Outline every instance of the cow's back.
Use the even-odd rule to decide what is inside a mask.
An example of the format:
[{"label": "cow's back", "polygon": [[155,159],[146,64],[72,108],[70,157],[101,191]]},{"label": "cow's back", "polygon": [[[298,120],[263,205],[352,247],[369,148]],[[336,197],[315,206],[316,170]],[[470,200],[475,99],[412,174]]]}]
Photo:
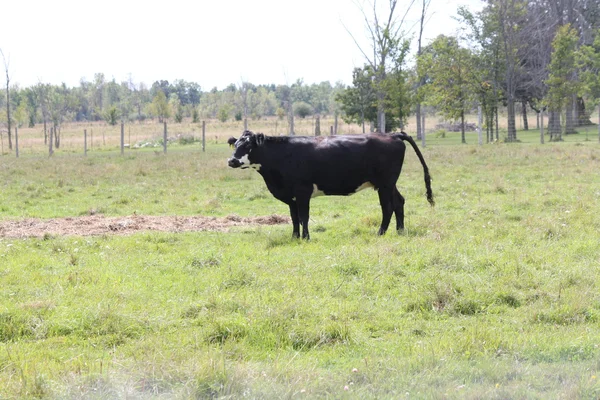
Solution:
[{"label": "cow's back", "polygon": [[274,146],[272,155],[278,159],[276,163],[284,180],[290,184],[299,183],[316,185],[317,189],[329,195],[344,195],[353,194],[361,187],[372,185],[376,187],[395,183],[401,171],[405,150],[404,142],[385,135],[342,135],[326,137],[296,137],[282,145]]}]

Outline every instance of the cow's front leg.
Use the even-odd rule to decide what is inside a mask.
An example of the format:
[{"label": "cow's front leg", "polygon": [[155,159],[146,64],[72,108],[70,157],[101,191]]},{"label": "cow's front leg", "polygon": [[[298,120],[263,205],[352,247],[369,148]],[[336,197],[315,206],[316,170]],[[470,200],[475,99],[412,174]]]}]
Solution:
[{"label": "cow's front leg", "polygon": [[293,228],[293,232],[292,237],[294,238],[298,238],[300,237],[299,220],[299,216],[297,204],[294,200],[289,203],[290,215],[292,220]]}]

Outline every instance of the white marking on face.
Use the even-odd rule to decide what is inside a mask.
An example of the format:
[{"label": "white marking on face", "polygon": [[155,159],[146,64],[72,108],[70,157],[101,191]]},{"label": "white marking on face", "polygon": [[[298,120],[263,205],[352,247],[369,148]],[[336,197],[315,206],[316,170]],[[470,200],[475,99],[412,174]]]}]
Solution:
[{"label": "white marking on face", "polygon": [[311,196],[311,198],[324,195],[324,192],[319,189],[316,184],[313,184],[313,190]]},{"label": "white marking on face", "polygon": [[246,169],[251,168],[256,170],[259,171],[261,167],[261,164],[252,164],[249,160],[247,153],[246,155],[245,155],[239,159],[237,159],[241,164],[240,168],[242,169]]},{"label": "white marking on face", "polygon": [[355,190],[354,194],[362,190],[369,188],[373,188],[374,186],[373,184],[369,182],[366,182],[362,184]]},{"label": "white marking on face", "polygon": [[249,165],[250,164],[248,156],[248,154],[247,154],[243,156],[238,160],[243,164],[246,165]]}]

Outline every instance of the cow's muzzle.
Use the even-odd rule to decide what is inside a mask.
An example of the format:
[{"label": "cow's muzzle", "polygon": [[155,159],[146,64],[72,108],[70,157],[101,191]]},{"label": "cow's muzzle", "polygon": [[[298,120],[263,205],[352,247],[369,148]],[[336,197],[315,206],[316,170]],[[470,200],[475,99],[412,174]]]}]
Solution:
[{"label": "cow's muzzle", "polygon": [[229,167],[235,168],[239,168],[242,164],[239,160],[233,157],[229,159],[228,162]]}]

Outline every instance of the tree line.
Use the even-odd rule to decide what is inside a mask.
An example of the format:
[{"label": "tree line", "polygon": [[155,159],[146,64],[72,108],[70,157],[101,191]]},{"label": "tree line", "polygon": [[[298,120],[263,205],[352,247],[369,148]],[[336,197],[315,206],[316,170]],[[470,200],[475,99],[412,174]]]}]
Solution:
[{"label": "tree line", "polygon": [[150,118],[161,122],[167,118],[177,123],[189,117],[195,122],[205,118],[215,118],[224,122],[231,119],[258,119],[268,116],[286,117],[290,114],[302,118],[315,114],[328,115],[338,112],[334,95],[345,88],[341,83],[335,85],[325,82],[309,85],[300,80],[290,85],[257,85],[247,82],[232,84],[222,90],[203,91],[199,84],[182,80],[171,82],[164,80],[156,81],[149,87],[143,83],[136,83],[131,80],[118,83],[115,79],[107,80],[103,73],[97,73],[92,81],[81,80],[78,87],[41,83],[24,88],[12,85],[8,99],[11,105],[6,108],[6,89],[0,91],[0,121],[7,122],[6,110],[12,110],[11,121],[18,126],[33,126],[43,123],[57,129],[65,122],[104,121],[113,125],[122,122],[143,121]]},{"label": "tree line", "polygon": [[562,141],[562,135],[575,133],[577,126],[589,124],[592,107],[600,103],[600,81],[597,76],[600,69],[600,0],[486,0],[480,12],[472,12],[464,7],[457,8],[461,31],[455,36],[439,36],[425,46],[420,46],[431,0],[409,1],[409,6],[420,6],[421,16],[417,53],[413,65],[407,66],[407,50],[411,42],[403,32],[404,16],[395,16],[398,1],[391,0],[383,19],[373,3],[373,10],[363,10],[374,51],[363,67],[353,70],[353,84],[340,96],[345,117],[360,123],[369,122],[375,124],[378,131],[389,131],[406,124],[410,114],[416,114],[417,135],[421,137],[421,108],[430,108],[450,120],[461,122],[463,143],[465,140],[465,115],[481,106],[488,141],[499,140],[499,109],[506,110],[507,126],[506,141],[517,141],[516,108],[520,105],[524,128],[528,129],[528,113],[534,113],[541,130],[540,141],[544,141],[544,115],[548,115],[548,132],[551,141]]},{"label": "tree line", "polygon": [[[82,79],[77,87],[39,83],[30,87],[9,86],[9,75],[6,67],[6,85],[0,97],[0,120],[7,125],[10,143],[11,124],[33,126],[42,123],[57,130],[63,122],[104,120],[111,124],[127,121],[142,121],[149,118],[180,122],[186,117],[195,122],[205,118],[215,118],[222,121],[263,118],[270,115],[288,119],[289,133],[293,134],[293,119],[314,115],[339,115],[347,121],[362,124],[364,131],[389,132],[405,126],[412,115],[416,117],[417,136],[422,137],[425,114],[438,113],[448,120],[460,122],[462,139],[465,143],[465,115],[480,107],[488,141],[499,140],[499,110],[506,110],[507,128],[505,141],[517,141],[516,120],[519,106],[525,130],[529,128],[528,115],[534,113],[541,131],[540,141],[544,140],[545,114],[550,140],[562,140],[562,135],[575,133],[578,125],[589,124],[592,107],[600,103],[600,33],[600,0],[485,0],[482,11],[474,13],[463,7],[457,9],[461,30],[456,36],[440,36],[422,46],[422,34],[427,28],[430,0],[410,0],[400,15],[397,0],[390,0],[384,12],[373,3],[372,9],[362,9],[372,49],[363,52],[366,63],[352,72],[352,84],[323,82],[309,85],[299,80],[290,85],[255,85],[249,82],[232,84],[222,90],[213,89],[205,91],[196,83],[183,80],[154,82],[150,87],[132,80],[117,82],[98,72],[91,81]],[[417,38],[406,35],[404,19],[409,8],[419,6],[422,14]],[[412,40],[418,40],[417,54],[413,58],[410,52]]]}]

